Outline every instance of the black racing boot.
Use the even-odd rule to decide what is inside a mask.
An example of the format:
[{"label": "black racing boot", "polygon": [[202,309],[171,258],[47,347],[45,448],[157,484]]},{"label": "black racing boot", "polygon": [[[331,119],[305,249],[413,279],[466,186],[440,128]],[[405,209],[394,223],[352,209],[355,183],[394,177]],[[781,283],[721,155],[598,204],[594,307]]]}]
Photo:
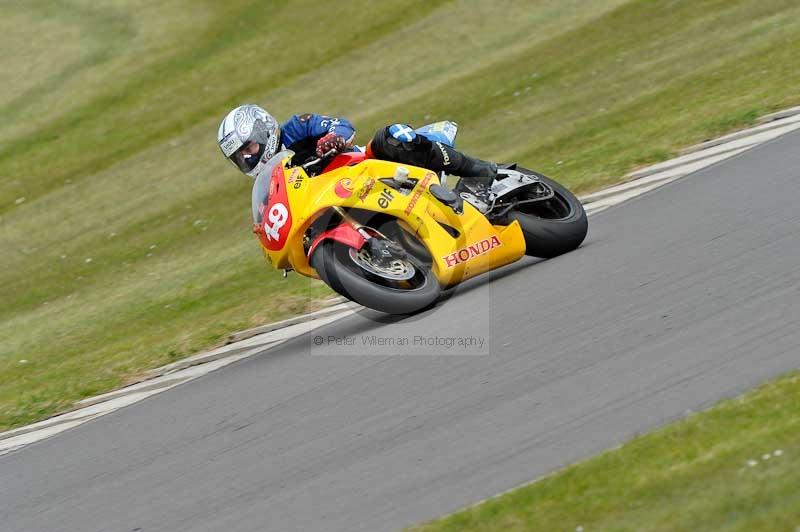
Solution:
[{"label": "black racing boot", "polygon": [[490,203],[490,189],[497,176],[498,169],[495,163],[471,157],[439,142],[432,142],[430,156],[427,167],[432,169],[461,177],[470,190],[474,191],[474,196],[488,207]]},{"label": "black racing boot", "polygon": [[465,155],[463,165],[457,175],[468,180],[467,182],[472,182],[478,184],[487,189],[489,189],[496,178],[497,178],[498,168],[496,163],[473,158]]},{"label": "black racing boot", "polygon": [[488,211],[492,202],[491,193],[491,187],[497,176],[498,167],[495,163],[465,156],[461,171],[459,174],[467,187],[474,192],[474,196],[477,201],[472,201],[474,206],[484,213]]},{"label": "black racing boot", "polygon": [[467,178],[476,178],[475,182],[480,183],[489,187],[497,175],[497,166],[495,163],[486,161],[471,157],[458,151],[451,147],[439,142],[433,142],[431,146],[429,159],[427,163],[426,167],[436,171],[443,171],[449,174]]}]

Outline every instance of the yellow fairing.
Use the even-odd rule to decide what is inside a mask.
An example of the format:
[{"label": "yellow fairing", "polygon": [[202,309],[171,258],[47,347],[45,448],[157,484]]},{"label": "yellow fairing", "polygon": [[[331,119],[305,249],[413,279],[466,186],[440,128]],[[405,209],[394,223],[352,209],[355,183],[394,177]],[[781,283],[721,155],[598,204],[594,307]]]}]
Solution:
[{"label": "yellow fairing", "polygon": [[346,166],[310,179],[301,168],[285,168],[288,200],[292,216],[292,225],[284,248],[278,251],[263,250],[271,263],[278,268],[292,268],[303,275],[318,277],[305,256],[302,238],[309,226],[320,214],[333,206],[362,209],[386,213],[402,221],[405,228],[415,233],[433,257],[433,272],[443,286],[452,285],[479,274],[515,261],[524,255],[525,245],[521,228],[516,220],[507,226],[494,226],[478,211],[468,203],[464,202],[464,212],[459,215],[431,195],[428,187],[439,182],[438,176],[426,169],[404,165],[409,171],[409,178],[420,180],[407,195],[382,183],[380,179],[393,177],[398,164],[389,162],[369,159],[353,166]]}]

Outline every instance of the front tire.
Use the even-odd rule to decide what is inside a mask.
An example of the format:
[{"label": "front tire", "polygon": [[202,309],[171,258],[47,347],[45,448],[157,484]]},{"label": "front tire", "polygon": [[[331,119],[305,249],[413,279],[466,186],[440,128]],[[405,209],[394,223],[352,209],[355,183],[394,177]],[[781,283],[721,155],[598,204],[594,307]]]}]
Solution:
[{"label": "front tire", "polygon": [[540,180],[553,189],[554,197],[545,201],[521,205],[507,215],[510,221],[517,220],[520,224],[525,238],[527,255],[543,258],[552,258],[576,249],[585,239],[588,229],[588,219],[583,206],[574,194],[557,182],[538,173],[520,167],[516,169],[523,173],[537,176]]},{"label": "front tire", "polygon": [[321,277],[334,291],[355,302],[372,309],[391,314],[410,314],[431,306],[439,297],[441,289],[437,279],[426,265],[410,254],[406,258],[415,271],[411,278],[398,281],[381,277],[359,265],[351,252],[351,248],[339,242],[331,240],[323,242],[315,251],[309,261]]}]

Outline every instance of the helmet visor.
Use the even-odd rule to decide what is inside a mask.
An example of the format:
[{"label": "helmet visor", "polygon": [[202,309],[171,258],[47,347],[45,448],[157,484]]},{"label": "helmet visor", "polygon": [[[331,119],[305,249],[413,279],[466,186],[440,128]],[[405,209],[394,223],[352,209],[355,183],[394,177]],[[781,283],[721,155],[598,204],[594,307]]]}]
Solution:
[{"label": "helmet visor", "polygon": [[244,144],[232,154],[230,158],[232,161],[242,172],[247,173],[252,171],[259,162],[264,154],[267,145],[249,141]]}]

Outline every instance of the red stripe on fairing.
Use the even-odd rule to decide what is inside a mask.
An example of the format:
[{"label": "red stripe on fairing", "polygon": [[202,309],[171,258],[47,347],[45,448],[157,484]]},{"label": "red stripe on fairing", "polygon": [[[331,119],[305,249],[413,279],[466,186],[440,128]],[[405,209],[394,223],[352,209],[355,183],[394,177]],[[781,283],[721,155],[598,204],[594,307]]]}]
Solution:
[{"label": "red stripe on fairing", "polygon": [[364,161],[367,157],[366,153],[358,152],[345,152],[337,155],[322,172],[328,172],[344,166],[354,165]]}]

